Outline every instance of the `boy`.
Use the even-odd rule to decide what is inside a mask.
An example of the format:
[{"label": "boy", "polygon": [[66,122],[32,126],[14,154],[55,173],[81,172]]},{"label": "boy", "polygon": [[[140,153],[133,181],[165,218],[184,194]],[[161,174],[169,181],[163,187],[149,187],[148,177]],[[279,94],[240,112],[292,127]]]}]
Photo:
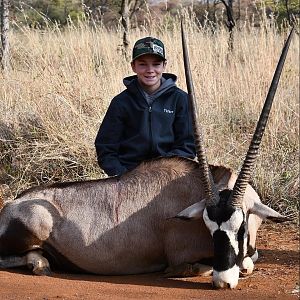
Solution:
[{"label": "boy", "polygon": [[120,175],[132,169],[145,160],[163,156],[181,156],[193,159],[195,155],[195,150],[192,125],[188,105],[188,95],[174,84],[177,78],[174,74],[163,73],[166,67],[165,48],[161,41],[152,37],[141,38],[136,42],[133,49],[131,66],[136,75],[124,78],[123,82],[127,89],[113,98],[96,137],[95,144],[99,166],[110,176]]}]

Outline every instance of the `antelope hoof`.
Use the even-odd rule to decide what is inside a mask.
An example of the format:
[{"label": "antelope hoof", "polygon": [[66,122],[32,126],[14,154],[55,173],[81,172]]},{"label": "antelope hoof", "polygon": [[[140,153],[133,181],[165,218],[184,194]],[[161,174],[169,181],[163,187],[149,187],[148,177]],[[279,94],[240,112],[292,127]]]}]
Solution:
[{"label": "antelope hoof", "polygon": [[245,257],[242,263],[242,266],[240,271],[240,275],[243,277],[249,276],[253,272],[254,268],[254,264],[251,258],[250,257],[246,257],[246,259]]},{"label": "antelope hoof", "polygon": [[169,267],[165,270],[165,274],[164,277],[172,278],[173,277],[187,277],[204,276],[208,276],[212,275],[212,267],[207,265],[205,265],[198,263],[191,264],[185,263],[175,266]]},{"label": "antelope hoof", "polygon": [[51,275],[50,266],[48,260],[44,257],[38,252],[31,252],[27,254],[27,263],[28,267],[32,269],[32,271],[35,275],[44,276],[49,276]]},{"label": "antelope hoof", "polygon": [[44,267],[42,268],[35,268],[32,270],[35,275],[42,276],[49,276],[53,275],[51,273],[50,267]]},{"label": "antelope hoof", "polygon": [[193,266],[193,272],[195,275],[193,276],[202,276],[207,277],[212,275],[213,271],[212,267],[211,266],[198,263],[195,263]]}]

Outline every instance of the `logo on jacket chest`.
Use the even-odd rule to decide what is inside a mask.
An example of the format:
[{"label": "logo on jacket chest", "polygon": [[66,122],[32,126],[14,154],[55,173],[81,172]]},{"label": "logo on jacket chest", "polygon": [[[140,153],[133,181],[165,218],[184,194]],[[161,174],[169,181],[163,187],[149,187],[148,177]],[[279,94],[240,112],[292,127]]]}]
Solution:
[{"label": "logo on jacket chest", "polygon": [[169,114],[173,114],[174,112],[175,111],[171,110],[164,108],[163,112],[164,110],[164,112]]}]

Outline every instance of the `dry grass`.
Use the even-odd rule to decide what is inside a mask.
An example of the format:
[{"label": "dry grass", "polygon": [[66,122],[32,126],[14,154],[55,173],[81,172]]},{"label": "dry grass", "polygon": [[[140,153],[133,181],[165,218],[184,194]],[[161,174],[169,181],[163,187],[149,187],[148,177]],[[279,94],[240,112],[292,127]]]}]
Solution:
[{"label": "dry grass", "polygon": [[[0,148],[1,152],[0,181],[9,185],[13,195],[30,186],[44,182],[59,180],[74,180],[99,177],[104,176],[97,164],[94,147],[94,139],[108,105],[113,96],[123,90],[122,78],[132,73],[129,62],[122,56],[120,48],[122,33],[118,29],[109,31],[102,27],[91,28],[84,24],[79,28],[69,26],[66,30],[50,29],[43,31],[21,28],[11,32],[12,70],[5,76],[0,74],[0,111]],[[222,164],[238,170],[245,154],[276,66],[286,34],[280,33],[272,27],[257,28],[246,26],[235,33],[234,53],[229,54],[227,44],[228,34],[223,27],[213,34],[207,29],[198,29],[191,21],[187,31],[195,88],[199,104],[201,120],[205,133],[209,162],[215,164]],[[294,34],[266,132],[262,143],[261,152],[253,179],[253,183],[265,202],[270,203],[281,211],[295,216],[297,212],[298,181],[299,91],[299,36]],[[132,44],[138,38],[149,34],[156,35],[164,41],[167,50],[168,62],[167,70],[178,75],[178,85],[185,90],[181,45],[179,28],[175,26],[172,30],[162,30],[157,27],[146,30],[132,31],[130,36]]]}]

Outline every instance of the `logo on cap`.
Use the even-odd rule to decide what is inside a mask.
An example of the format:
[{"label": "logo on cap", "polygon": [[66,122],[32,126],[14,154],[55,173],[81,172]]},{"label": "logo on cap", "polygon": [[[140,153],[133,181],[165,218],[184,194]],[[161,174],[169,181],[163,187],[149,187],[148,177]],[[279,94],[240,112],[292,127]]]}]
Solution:
[{"label": "logo on cap", "polygon": [[162,47],[152,43],[152,47],[154,52],[157,53],[162,54],[160,55],[164,56],[163,49]]},{"label": "logo on cap", "polygon": [[163,43],[159,40],[155,38],[151,37],[147,37],[139,40],[135,43],[133,50],[132,56],[132,60],[134,60],[139,57],[146,54],[154,54],[160,56],[164,61],[165,59],[165,52]]}]

